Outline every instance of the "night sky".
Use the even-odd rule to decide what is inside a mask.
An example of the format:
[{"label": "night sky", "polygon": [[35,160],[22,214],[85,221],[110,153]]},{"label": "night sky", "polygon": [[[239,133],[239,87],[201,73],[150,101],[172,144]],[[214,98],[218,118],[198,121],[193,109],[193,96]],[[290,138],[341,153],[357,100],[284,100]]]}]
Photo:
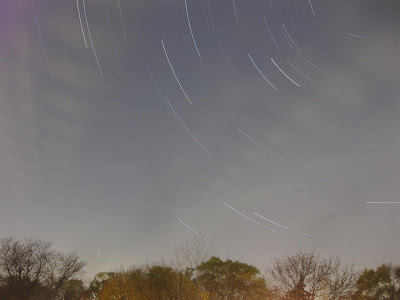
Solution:
[{"label": "night sky", "polygon": [[394,0],[134,0],[0,0],[0,237],[33,237],[53,241],[56,249],[75,251],[88,262],[86,269],[89,274],[167,257],[176,243],[193,240],[194,231],[218,247],[220,256],[264,267],[275,257],[301,249],[314,249],[322,255],[340,255],[345,263],[355,262],[359,268],[373,267],[385,262],[399,263],[400,232],[400,197],[400,4]]}]

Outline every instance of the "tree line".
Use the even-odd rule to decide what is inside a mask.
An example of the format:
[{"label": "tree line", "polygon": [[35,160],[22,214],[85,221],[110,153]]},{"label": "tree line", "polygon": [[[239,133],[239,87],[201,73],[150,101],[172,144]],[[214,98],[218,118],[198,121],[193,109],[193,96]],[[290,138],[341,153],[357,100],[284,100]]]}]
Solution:
[{"label": "tree line", "polygon": [[260,299],[283,300],[400,300],[400,267],[392,264],[383,264],[375,269],[355,270],[354,265],[343,265],[338,255],[324,258],[311,250],[302,250],[273,259],[270,265],[262,272],[256,267],[239,261],[223,260],[217,256],[214,247],[196,236],[193,241],[176,246],[169,260],[107,272],[98,273],[86,285],[82,279],[86,262],[80,259],[77,253],[65,253],[53,250],[51,242],[35,239],[18,240],[14,238],[3,238],[0,242],[0,300],[35,300],[168,300],[247,300]]}]

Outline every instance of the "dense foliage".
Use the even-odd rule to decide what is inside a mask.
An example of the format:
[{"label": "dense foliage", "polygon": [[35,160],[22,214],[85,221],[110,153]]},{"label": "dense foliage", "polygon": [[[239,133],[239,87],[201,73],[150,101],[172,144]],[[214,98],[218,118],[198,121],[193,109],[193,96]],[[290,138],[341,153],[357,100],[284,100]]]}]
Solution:
[{"label": "dense foliage", "polygon": [[387,300],[400,300],[400,266],[394,266],[390,264],[383,264],[375,270],[370,269],[366,269],[362,272],[357,281],[357,292],[354,294],[353,299],[358,300],[362,299],[369,300],[378,300],[382,299]]}]

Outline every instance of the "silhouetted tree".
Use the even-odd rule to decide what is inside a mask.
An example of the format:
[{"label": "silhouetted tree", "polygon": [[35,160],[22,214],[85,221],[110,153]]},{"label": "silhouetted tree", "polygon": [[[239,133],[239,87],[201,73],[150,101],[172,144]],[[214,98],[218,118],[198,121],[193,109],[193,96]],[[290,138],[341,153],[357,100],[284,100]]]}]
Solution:
[{"label": "silhouetted tree", "polygon": [[267,269],[268,277],[275,290],[277,290],[283,299],[289,295],[293,294],[299,297],[307,297],[303,299],[316,299],[320,298],[332,300],[347,299],[354,291],[357,274],[353,269],[352,265],[341,267],[340,259],[337,257],[331,257],[327,259],[322,259],[313,251],[299,251],[290,255],[287,255],[283,258],[275,258],[271,267]]},{"label": "silhouetted tree", "polygon": [[296,285],[292,290],[288,292],[285,298],[288,300],[305,300],[312,299],[312,295],[309,292],[305,291],[304,277],[302,276],[301,276],[298,283]]},{"label": "silhouetted tree", "polygon": [[57,296],[58,292],[64,283],[80,272],[85,265],[85,261],[80,261],[76,253],[65,254],[51,249],[52,243],[36,239],[27,239],[20,241],[13,238],[3,238],[0,243],[0,276],[3,282],[9,291],[9,295],[22,300],[29,299],[35,295],[40,295],[46,299],[52,299]]}]

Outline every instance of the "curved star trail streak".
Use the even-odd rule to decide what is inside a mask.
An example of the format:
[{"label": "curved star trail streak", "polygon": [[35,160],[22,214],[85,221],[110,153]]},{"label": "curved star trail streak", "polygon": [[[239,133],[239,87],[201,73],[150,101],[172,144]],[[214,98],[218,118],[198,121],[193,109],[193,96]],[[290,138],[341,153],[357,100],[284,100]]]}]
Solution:
[{"label": "curved star trail streak", "polygon": [[210,24],[209,17],[207,12],[208,10],[207,6],[209,2],[205,1],[207,0],[202,0],[203,4],[204,17],[206,21],[208,30],[209,31],[209,35],[212,36],[212,32]]},{"label": "curved star trail streak", "polygon": [[202,145],[192,133],[183,122],[174,109],[170,103],[168,99],[168,98],[165,97],[165,99],[167,102],[169,106],[178,120],[179,120],[182,125],[186,130],[192,137],[201,147],[204,151],[206,151],[208,155],[212,158],[214,158],[213,157],[209,151]]},{"label": "curved star trail streak", "polygon": [[309,5],[314,16],[315,16],[315,13],[312,5],[311,0],[309,0]]},{"label": "curved star trail streak", "polygon": [[126,42],[128,41],[126,33],[123,19],[122,14],[120,0],[117,0],[118,4],[119,13],[120,17],[121,24],[123,31],[124,37]]},{"label": "curved star trail streak", "polygon": [[400,204],[400,202],[365,202],[368,204]]},{"label": "curved star trail streak", "polygon": [[226,63],[232,72],[234,72],[234,69],[231,63],[225,53],[223,49],[215,27],[211,10],[211,7],[210,0],[207,0],[208,6],[208,10],[210,18],[211,25],[214,33],[217,44],[222,55]]},{"label": "curved star trail streak", "polygon": [[274,153],[270,151],[257,142],[253,139],[241,129],[239,127],[238,130],[242,133],[248,138],[255,144],[262,149],[268,153],[271,154],[276,157],[282,160],[286,160],[285,159]]},{"label": "curved star trail streak", "polygon": [[305,57],[299,53],[297,51],[296,54],[306,61],[314,67],[320,71],[327,74],[328,73],[324,70],[320,68],[310,61]]},{"label": "curved star trail streak", "polygon": [[249,53],[248,56],[253,64],[254,66],[263,78],[268,82],[270,86],[276,90],[278,89],[265,77],[265,76],[258,67],[255,63]]},{"label": "curved star trail streak", "polygon": [[93,42],[91,35],[89,24],[87,16],[85,1],[86,0],[83,0],[84,16],[85,14],[86,23],[88,31],[89,37],[90,42],[92,47],[93,52],[98,68],[101,75],[102,77],[103,75],[103,73],[98,59],[97,56]]},{"label": "curved star trail streak", "polygon": [[358,142],[359,141],[355,140],[344,138],[339,137],[332,135],[316,130],[312,129],[313,132],[335,139],[346,141],[354,142]]},{"label": "curved star trail streak", "polygon": [[296,54],[297,52],[297,51],[294,46],[293,44],[292,46],[292,42],[288,39],[287,35],[283,29],[281,31],[283,36],[289,45],[293,50]]},{"label": "curved star trail streak", "polygon": [[311,79],[304,74],[298,69],[288,60],[286,60],[289,64],[291,66],[300,74],[305,78],[311,82],[316,84],[316,82]]},{"label": "curved star trail streak", "polygon": [[35,21],[37,28],[38,35],[40,40],[44,56],[47,66],[49,74],[49,75],[53,81],[54,79],[53,74],[49,63],[46,51],[43,40],[42,35],[40,29],[39,23],[35,6],[35,0],[32,0],[32,5],[35,18]]},{"label": "curved star trail streak", "polygon": [[179,125],[180,126],[183,128],[184,128],[183,126],[172,110],[170,106],[167,102],[165,97],[162,93],[151,71],[150,67],[148,67],[148,71],[156,88],[156,89],[158,92],[165,105],[170,113]]},{"label": "curved star trail streak", "polygon": [[179,222],[180,222],[185,226],[191,231],[198,236],[204,240],[209,243],[211,243],[210,241],[200,234],[194,230],[180,219],[181,218],[177,218]]},{"label": "curved star trail streak", "polygon": [[82,33],[82,35],[84,42],[86,48],[88,48],[86,40],[84,31],[81,18],[79,3],[79,0],[76,0],[77,9],[80,25]]},{"label": "curved star trail streak", "polygon": [[400,145],[400,142],[389,144],[370,144],[356,143],[352,142],[347,144],[358,146],[371,147],[381,147],[396,146]]},{"label": "curved star trail streak", "polygon": [[164,45],[164,43],[161,39],[161,43],[165,54],[170,67],[173,74],[179,86],[189,103],[192,104],[191,100],[190,100],[182,86],[173,68],[167,53],[166,49]]},{"label": "curved star trail streak", "polygon": [[280,48],[271,31],[268,24],[265,16],[264,15],[264,20],[265,24],[270,36],[274,43],[277,48]]},{"label": "curved star trail streak", "polygon": [[284,24],[282,24],[283,28],[290,40],[299,52],[301,52],[300,49],[293,40],[289,34]]},{"label": "curved star trail streak", "polygon": [[296,31],[296,28],[292,19],[289,13],[288,15],[289,19],[292,26]]},{"label": "curved star trail streak", "polygon": [[105,0],[106,14],[108,22],[109,28],[109,30],[113,44],[115,52],[117,57],[119,57],[118,49],[117,49],[116,45],[112,28],[111,19],[109,14],[108,3],[109,0]]},{"label": "curved star trail streak", "polygon": [[185,7],[186,13],[188,24],[192,38],[194,45],[198,54],[199,58],[201,58],[201,56],[197,46],[197,43],[196,43],[192,29],[190,20],[189,15],[187,3],[187,0],[185,0]]},{"label": "curved star trail streak", "polygon": [[[208,243],[212,245],[213,243],[197,232],[185,223],[179,218],[177,218],[179,222],[180,222],[196,235],[198,236]],[[218,248],[220,250],[224,252],[225,254],[230,255],[230,253],[222,249]]]},{"label": "curved star trail streak", "polygon": [[309,234],[308,234],[301,232],[296,231],[288,227],[282,225],[266,218],[254,212],[252,213],[259,217],[271,223],[276,225],[293,232],[303,235],[311,237],[313,237]]},{"label": "curved star trail streak", "polygon": [[335,139],[346,141],[348,142],[347,144],[351,145],[369,147],[381,147],[396,146],[400,145],[400,142],[387,144],[369,144],[363,143],[359,142],[361,141],[344,138],[339,137],[332,135],[316,130],[313,129],[312,131],[319,134]]},{"label": "curved star trail streak", "polygon": [[257,225],[258,225],[271,231],[286,238],[288,237],[288,236],[272,229],[263,225],[264,224],[259,223],[256,221],[248,217],[235,209],[224,202],[223,203],[223,204],[232,210],[245,218],[249,220]]},{"label": "curved star trail streak", "polygon": [[300,87],[300,85],[298,84],[292,79],[278,66],[275,61],[271,58],[271,60],[275,66],[280,70],[278,71],[282,71],[280,72],[285,75],[289,80],[297,86]]},{"label": "curved star trail streak", "polygon": [[196,56],[198,55],[194,53],[195,51],[195,50],[192,45],[192,44],[189,40],[188,36],[185,31],[183,23],[185,22],[181,21],[180,24],[180,26],[183,38],[184,38],[186,50],[192,61],[193,65],[198,73],[199,72],[200,72],[198,65],[198,63],[195,59],[195,55]]}]

